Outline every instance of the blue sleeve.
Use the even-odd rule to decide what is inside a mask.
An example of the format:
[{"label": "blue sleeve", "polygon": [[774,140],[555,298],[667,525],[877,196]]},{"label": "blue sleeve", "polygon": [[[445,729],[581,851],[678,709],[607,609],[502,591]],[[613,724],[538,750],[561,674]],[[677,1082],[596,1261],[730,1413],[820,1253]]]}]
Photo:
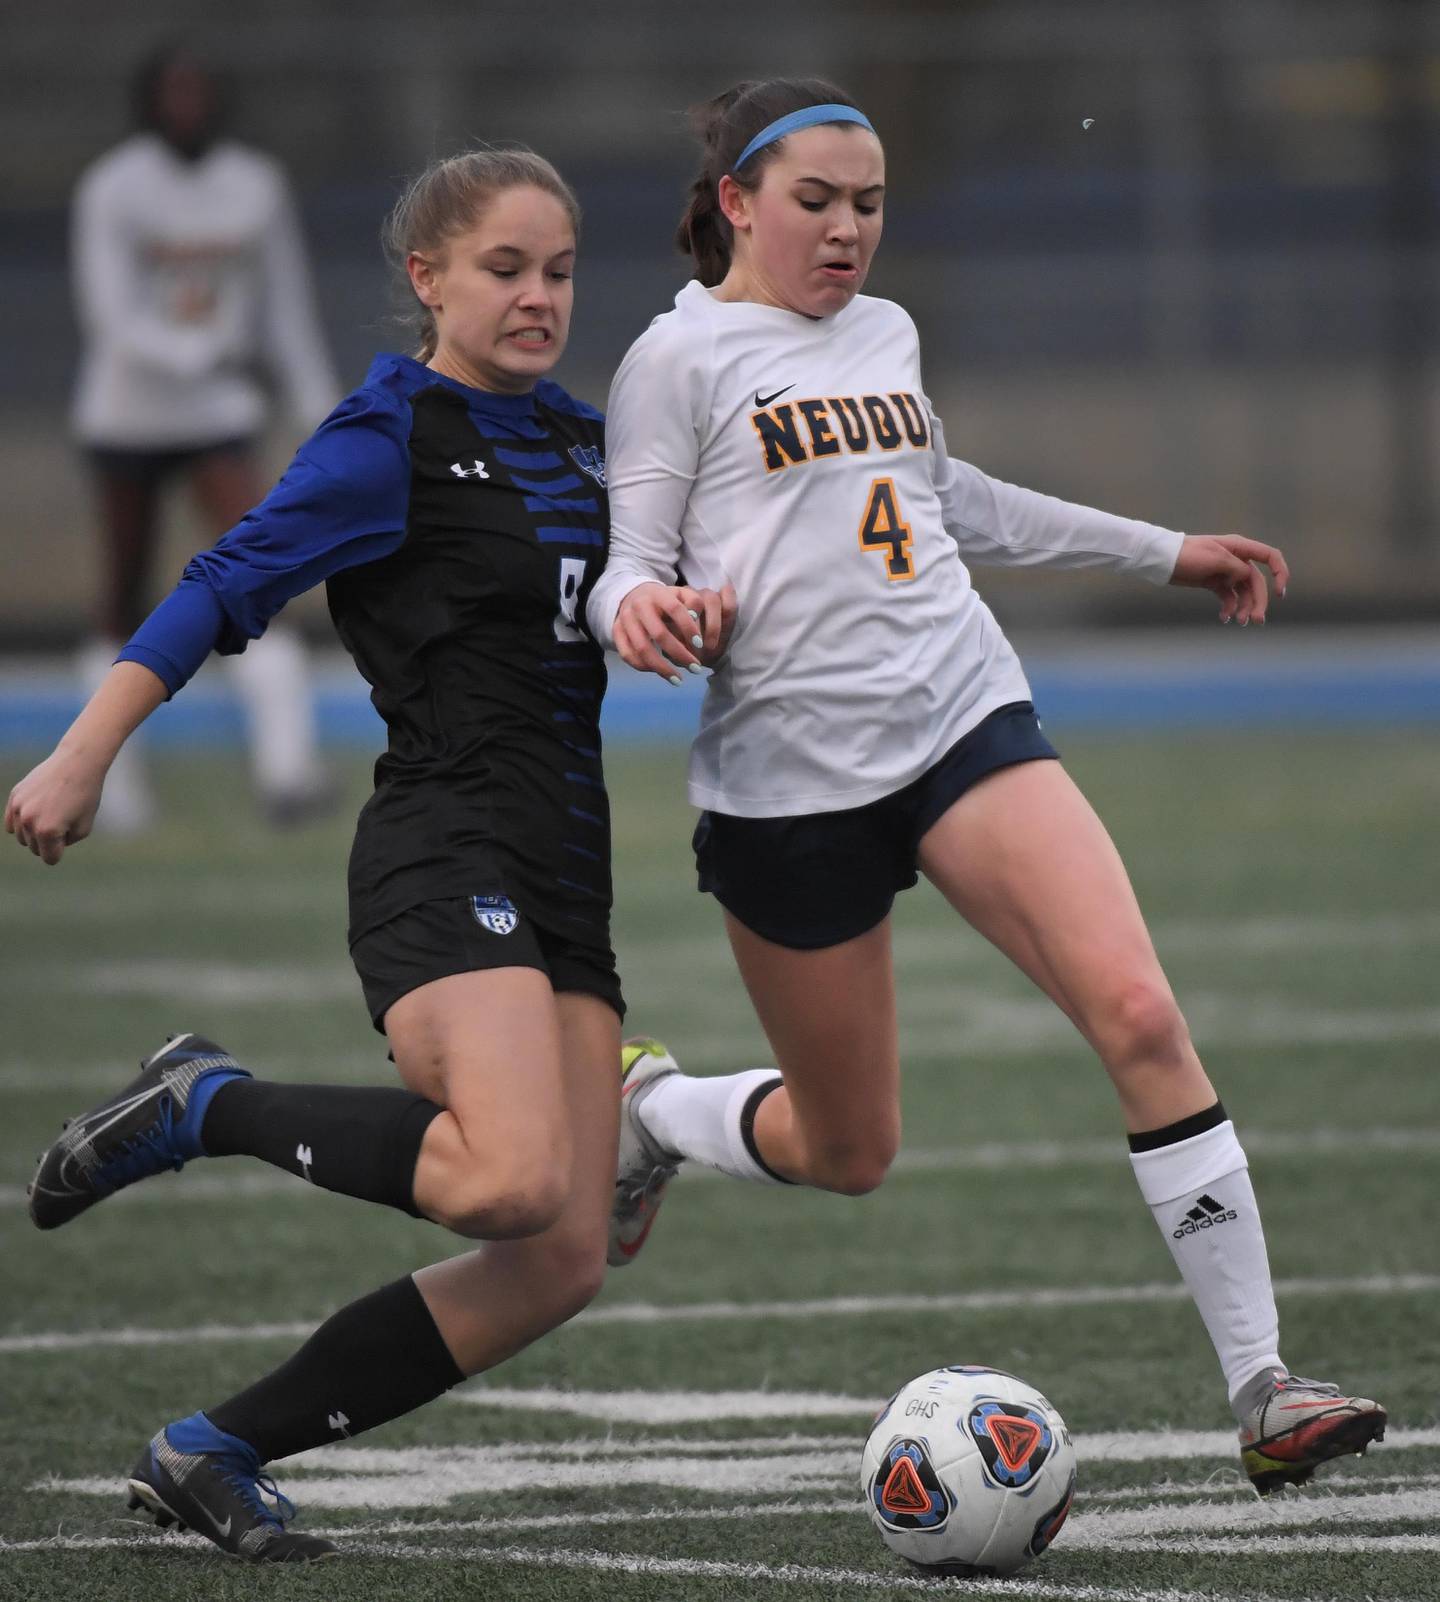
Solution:
[{"label": "blue sleeve", "polygon": [[190,560],[176,589],[161,603],[122,650],[117,659],[136,661],[158,674],[172,695],[191,677],[212,650],[234,655],[260,634],[286,602],[338,572],[391,554],[403,543],[409,494],[409,407],[405,400],[365,387],[346,398],[299,451],[288,470],[268,496],[210,549]]}]

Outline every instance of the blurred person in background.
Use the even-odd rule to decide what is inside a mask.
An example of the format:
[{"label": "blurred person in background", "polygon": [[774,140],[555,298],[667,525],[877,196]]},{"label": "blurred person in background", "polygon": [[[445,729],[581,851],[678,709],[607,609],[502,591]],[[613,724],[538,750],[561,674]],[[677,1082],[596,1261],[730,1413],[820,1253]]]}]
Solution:
[{"label": "blurred person in background", "polygon": [[[78,182],[73,209],[73,271],[83,354],[73,412],[74,431],[93,468],[104,547],[97,636],[81,649],[80,672],[88,696],[148,611],[162,493],[178,479],[186,482],[212,535],[229,530],[265,493],[255,445],[266,422],[272,388],[281,391],[292,422],[309,429],[320,422],[340,396],[316,316],[303,246],[286,179],[273,160],[223,136],[226,103],[217,75],[187,47],[172,44],[153,53],[138,70],[134,86],[135,132],[95,162]],[[316,755],[313,709],[304,650],[295,631],[276,627],[231,662],[249,727],[254,784],[264,813],[276,824],[295,823],[330,805],[335,791]],[[109,776],[97,826],[115,833],[138,833],[151,823],[155,808],[138,746],[122,751]]]}]

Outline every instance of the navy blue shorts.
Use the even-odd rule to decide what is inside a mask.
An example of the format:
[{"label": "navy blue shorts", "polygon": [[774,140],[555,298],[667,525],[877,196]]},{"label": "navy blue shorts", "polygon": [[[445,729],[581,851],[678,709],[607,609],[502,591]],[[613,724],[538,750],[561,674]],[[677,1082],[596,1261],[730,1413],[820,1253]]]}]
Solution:
[{"label": "navy blue shorts", "polygon": [[1031,702],[1000,707],[955,744],[926,773],[894,793],[855,809],[790,817],[744,818],[704,811],[693,834],[700,889],[714,894],[724,908],[750,930],[773,943],[796,949],[819,949],[843,943],[875,927],[890,913],[895,894],[916,884],[919,841],[949,807],[980,779],[1001,768],[1059,755],[1042,732]]}]

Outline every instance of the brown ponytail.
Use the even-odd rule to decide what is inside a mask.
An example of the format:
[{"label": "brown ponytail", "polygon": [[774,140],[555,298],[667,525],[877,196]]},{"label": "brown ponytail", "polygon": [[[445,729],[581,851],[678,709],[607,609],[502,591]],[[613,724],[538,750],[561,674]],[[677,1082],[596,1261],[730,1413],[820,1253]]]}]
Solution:
[{"label": "brown ponytail", "polygon": [[581,210],[572,190],[549,161],[522,146],[482,147],[434,162],[409,184],[382,227],[382,246],[396,277],[405,310],[403,319],[420,341],[416,359],[426,362],[435,354],[437,333],[433,314],[414,300],[405,264],[411,252],[439,256],[451,239],[477,225],[491,200],[509,188],[531,186],[553,195],[567,210],[578,240]]},{"label": "brown ponytail", "polygon": [[743,82],[690,111],[692,126],[703,147],[702,163],[676,233],[676,248],[692,257],[700,283],[709,288],[721,282],[730,268],[734,233],[719,204],[718,181],[728,173],[748,192],[758,188],[765,165],[781,150],[783,138],[757,152],[746,161],[743,173],[734,172],[734,163],[753,137],[778,118],[812,106],[834,104],[853,106],[857,103],[842,90],[822,79],[774,79]]}]

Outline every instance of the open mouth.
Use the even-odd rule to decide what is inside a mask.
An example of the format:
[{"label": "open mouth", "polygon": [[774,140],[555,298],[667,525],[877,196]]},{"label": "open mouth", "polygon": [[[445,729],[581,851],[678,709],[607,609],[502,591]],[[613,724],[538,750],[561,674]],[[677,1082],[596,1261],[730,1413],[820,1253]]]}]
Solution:
[{"label": "open mouth", "polygon": [[842,261],[832,261],[821,264],[820,270],[823,275],[836,282],[854,282],[858,276],[858,268],[854,263]]},{"label": "open mouth", "polygon": [[537,328],[522,328],[511,332],[506,336],[508,340],[523,347],[535,349],[543,348],[551,342],[551,335],[548,330]]}]

